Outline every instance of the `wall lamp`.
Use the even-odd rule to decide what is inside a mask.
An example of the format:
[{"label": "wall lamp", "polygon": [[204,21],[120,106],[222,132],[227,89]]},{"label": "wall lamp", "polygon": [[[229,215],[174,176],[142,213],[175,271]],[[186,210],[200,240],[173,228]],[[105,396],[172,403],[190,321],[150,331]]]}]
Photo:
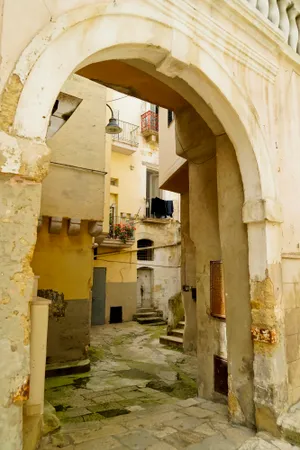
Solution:
[{"label": "wall lamp", "polygon": [[106,127],[105,128],[106,133],[109,134],[118,134],[122,132],[122,129],[118,124],[117,120],[115,119],[113,111],[110,105],[106,104],[106,105],[110,110],[112,115]]}]

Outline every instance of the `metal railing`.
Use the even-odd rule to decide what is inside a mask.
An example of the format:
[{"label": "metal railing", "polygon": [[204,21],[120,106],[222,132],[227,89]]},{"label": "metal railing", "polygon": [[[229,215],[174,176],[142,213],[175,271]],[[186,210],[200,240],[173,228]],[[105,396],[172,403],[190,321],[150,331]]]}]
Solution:
[{"label": "metal railing", "polygon": [[122,132],[118,134],[113,135],[112,138],[116,141],[125,143],[135,147],[139,146],[138,134],[139,126],[123,121],[119,120],[117,121],[122,129]]},{"label": "metal railing", "polygon": [[125,243],[135,239],[135,223],[133,218],[120,217],[116,216],[110,215],[109,222],[109,231],[108,238],[113,239],[119,239]]},{"label": "metal railing", "polygon": [[158,134],[159,127],[159,123],[158,114],[150,110],[141,115],[141,132],[143,135]]}]

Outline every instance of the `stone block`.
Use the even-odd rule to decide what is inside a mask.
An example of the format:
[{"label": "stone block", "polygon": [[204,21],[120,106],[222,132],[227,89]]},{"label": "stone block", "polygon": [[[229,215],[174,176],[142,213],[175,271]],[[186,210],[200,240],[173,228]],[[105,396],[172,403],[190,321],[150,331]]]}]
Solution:
[{"label": "stone block", "polygon": [[61,416],[65,417],[69,417],[71,418],[81,416],[88,414],[90,414],[90,412],[88,409],[84,408],[71,408],[61,414],[63,415]]},{"label": "stone block", "polygon": [[197,427],[194,431],[200,434],[205,437],[212,436],[218,433],[219,430],[215,430],[212,426],[207,423],[203,423],[203,424]]},{"label": "stone block", "polygon": [[[98,430],[94,430],[94,425],[92,422],[90,425],[90,430],[87,423],[87,427],[84,429],[70,433],[70,435],[74,443],[75,444],[79,444],[93,440],[102,438],[121,434],[127,432],[126,428],[120,425],[114,423],[114,424],[104,426]],[[88,444],[85,445],[88,447]]]},{"label": "stone block", "polygon": [[151,446],[156,449],[160,443],[160,441],[145,430],[137,430],[130,433],[128,433],[123,435],[121,441],[122,441],[122,445],[130,448],[131,449],[145,450],[149,448]]},{"label": "stone block", "polygon": [[299,336],[298,334],[294,334],[286,337],[286,348],[287,362],[290,363],[299,359],[299,346],[298,339],[299,341]]},{"label": "stone block", "polygon": [[255,436],[255,432],[253,430],[243,427],[236,427],[234,428],[232,427],[223,432],[223,434],[227,439],[229,441],[237,447],[234,448],[237,448],[249,439]]},{"label": "stone block", "polygon": [[291,362],[288,366],[288,373],[289,383],[294,387],[299,387],[300,385],[300,359],[296,360],[298,361]]},{"label": "stone block", "polygon": [[296,293],[300,288],[300,284],[298,283],[283,283],[283,287],[284,307],[286,309],[292,309],[296,307],[297,307],[296,294]]},{"label": "stone block", "polygon": [[93,398],[93,401],[98,404],[102,404],[111,402],[115,402],[124,400],[125,399],[118,394],[110,393],[112,394],[98,396]]},{"label": "stone block", "polygon": [[298,259],[284,259],[282,265],[282,278],[284,283],[295,283],[300,282],[300,260]]},{"label": "stone block", "polygon": [[76,450],[97,450],[101,449],[105,450],[120,449],[122,448],[120,444],[117,440],[112,437],[108,437],[106,438],[101,438],[89,441],[88,444],[84,442],[76,446]]},{"label": "stone block", "polygon": [[177,402],[177,405],[185,408],[188,407],[195,406],[193,405],[198,405],[198,404],[197,400],[196,400],[192,398],[188,398],[190,399],[181,400]]},{"label": "stone block", "polygon": [[293,308],[295,309],[290,309],[286,311],[285,316],[285,331],[287,336],[293,335],[299,333],[300,321],[300,308]]},{"label": "stone block", "polygon": [[213,411],[211,411],[197,407],[189,407],[184,410],[184,413],[189,415],[192,416],[200,418],[209,418],[215,415],[216,413]]},{"label": "stone block", "polygon": [[187,447],[186,450],[235,450],[237,447],[221,435],[222,434],[217,434],[217,435],[209,437],[205,439],[201,442],[199,443],[193,444]]}]

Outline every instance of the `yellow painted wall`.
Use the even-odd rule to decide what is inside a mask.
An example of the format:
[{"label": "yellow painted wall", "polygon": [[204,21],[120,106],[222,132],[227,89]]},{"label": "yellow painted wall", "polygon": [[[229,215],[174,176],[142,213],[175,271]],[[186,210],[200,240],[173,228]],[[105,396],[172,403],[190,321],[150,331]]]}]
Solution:
[{"label": "yellow painted wall", "polygon": [[129,283],[136,282],[137,278],[137,267],[136,265],[137,261],[137,252],[117,252],[116,249],[103,248],[99,247],[98,250],[98,259],[94,261],[95,267],[107,267],[107,277],[106,281],[109,283],[120,283],[125,282]]},{"label": "yellow painted wall", "polygon": [[118,215],[122,212],[134,214],[138,214],[139,208],[144,208],[144,197],[146,194],[146,167],[141,165],[138,155],[129,156],[115,152],[111,152],[111,177],[119,179],[119,186],[117,187],[113,186],[111,190],[118,195]]},{"label": "yellow painted wall", "polygon": [[103,248],[99,247],[98,250],[98,259],[94,261],[95,267],[106,267],[106,294],[105,317],[105,322],[109,324],[110,316],[110,308],[116,306],[122,306],[123,312],[123,321],[131,321],[136,311],[137,304],[136,293],[137,270],[136,259],[136,252],[116,252],[116,249]]},{"label": "yellow painted wall", "polygon": [[90,296],[90,291],[92,283],[93,264],[92,238],[88,232],[88,222],[82,222],[80,235],[76,236],[69,236],[67,233],[67,220],[64,220],[62,229],[60,234],[57,235],[48,233],[49,220],[45,217],[42,228],[38,234],[37,243],[35,249],[32,263],[32,267],[35,274],[40,276],[38,284],[39,289],[52,289],[56,291],[63,292],[66,300],[75,299],[88,299]]}]

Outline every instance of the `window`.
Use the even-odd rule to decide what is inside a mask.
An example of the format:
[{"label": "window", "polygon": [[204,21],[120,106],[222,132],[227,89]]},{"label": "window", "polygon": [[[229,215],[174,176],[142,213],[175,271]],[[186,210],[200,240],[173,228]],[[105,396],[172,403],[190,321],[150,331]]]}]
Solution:
[{"label": "window", "polygon": [[216,318],[225,319],[225,302],[224,285],[224,281],[222,261],[210,261],[210,295],[211,311],[211,315]]},{"label": "window", "polygon": [[146,217],[150,217],[151,215],[151,200],[157,197],[161,198],[163,197],[162,192],[159,188],[159,176],[158,172],[150,170],[147,169],[146,180]]},{"label": "window", "polygon": [[137,254],[137,258],[138,260],[149,261],[153,261],[154,259],[154,250],[152,249],[146,248],[148,247],[152,247],[154,242],[148,239],[141,239],[137,241],[137,247],[142,250],[138,250]]},{"label": "window", "polygon": [[150,111],[154,112],[152,113],[158,114],[159,112],[159,107],[157,105],[151,104],[150,105]]},{"label": "window", "polygon": [[151,171],[147,169],[147,177],[146,194],[147,198],[152,199],[150,198],[160,197],[159,182],[159,176],[158,172]]},{"label": "window", "polygon": [[168,127],[170,126],[174,119],[174,115],[173,111],[169,110],[168,111]]},{"label": "window", "polygon": [[111,178],[110,181],[110,185],[112,186],[116,186],[117,188],[119,184],[119,180],[116,178]]}]

